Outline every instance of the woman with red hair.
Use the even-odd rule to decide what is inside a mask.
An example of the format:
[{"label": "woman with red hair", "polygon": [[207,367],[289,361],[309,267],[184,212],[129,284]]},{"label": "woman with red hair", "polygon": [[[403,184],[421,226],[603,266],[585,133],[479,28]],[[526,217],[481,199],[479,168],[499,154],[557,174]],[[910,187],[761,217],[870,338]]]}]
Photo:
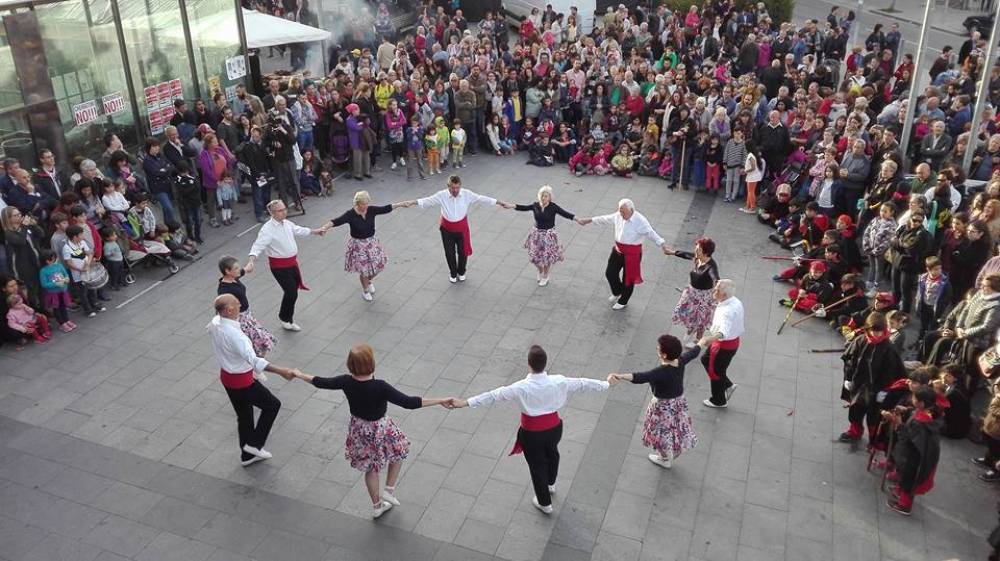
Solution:
[{"label": "woman with red hair", "polygon": [[694,252],[678,251],[674,252],[675,256],[693,260],[693,267],[690,273],[690,285],[684,289],[672,315],[672,323],[684,326],[687,333],[685,343],[697,341],[711,322],[716,305],[712,295],[712,289],[720,277],[717,264],[712,257],[715,250],[715,243],[709,238],[699,238],[694,245]]}]

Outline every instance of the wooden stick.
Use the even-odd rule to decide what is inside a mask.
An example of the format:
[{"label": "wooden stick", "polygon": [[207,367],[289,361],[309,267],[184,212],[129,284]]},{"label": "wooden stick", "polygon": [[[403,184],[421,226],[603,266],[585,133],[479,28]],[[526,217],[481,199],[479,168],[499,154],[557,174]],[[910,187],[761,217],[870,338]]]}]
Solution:
[{"label": "wooden stick", "polygon": [[797,304],[805,293],[804,290],[799,289],[795,300],[792,304],[790,308],[783,321],[779,327],[777,331],[777,335],[781,334],[785,326],[788,322]]},{"label": "wooden stick", "polygon": [[886,450],[886,466],[883,471],[880,483],[880,490],[884,492],[885,490],[885,484],[889,470],[889,461],[894,446],[895,434],[895,426],[891,423],[889,423],[888,427],[890,431],[888,444]]},{"label": "wooden stick", "polygon": [[[835,307],[840,305],[860,295],[855,293],[824,307],[824,310],[828,310]],[[793,322],[790,326],[794,327],[816,316],[817,312],[814,311],[808,315]]]},{"label": "wooden stick", "polygon": [[835,353],[842,352],[845,350],[842,348],[830,348],[826,349],[810,349],[809,352],[812,353]]},{"label": "wooden stick", "polygon": [[[788,256],[759,256],[763,259],[772,260],[776,260],[791,261],[796,259],[796,257]],[[822,261],[822,258],[812,258],[798,257],[798,260],[803,262],[810,261]]]}]

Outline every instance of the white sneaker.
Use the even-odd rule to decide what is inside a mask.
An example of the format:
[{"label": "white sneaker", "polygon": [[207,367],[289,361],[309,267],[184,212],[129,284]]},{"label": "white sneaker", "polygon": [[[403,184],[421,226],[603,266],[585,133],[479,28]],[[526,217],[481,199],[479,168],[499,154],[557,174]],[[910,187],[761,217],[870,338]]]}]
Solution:
[{"label": "white sneaker", "polygon": [[612,295],[608,297],[608,301],[610,302],[614,302],[618,300],[621,297],[617,295]]},{"label": "white sneaker", "polygon": [[263,449],[259,449],[251,446],[247,444],[242,447],[243,451],[253,455],[262,459],[269,459],[273,457],[271,453]]},{"label": "white sneaker", "polygon": [[725,390],[725,391],[727,402],[730,400],[732,395],[738,387],[738,384],[734,383],[729,387]]},{"label": "white sneaker", "polygon": [[543,278],[539,280],[539,286],[543,287],[547,285],[549,281],[549,278],[547,277],[543,277]]},{"label": "white sneaker", "polygon": [[624,309],[627,305],[616,302],[612,307],[613,310],[620,310]]},{"label": "white sneaker", "polygon": [[669,458],[665,458],[656,453],[652,453],[647,456],[650,461],[655,464],[668,469],[672,467],[671,461]]},{"label": "white sneaker", "polygon": [[541,506],[537,498],[533,496],[532,501],[533,504],[537,509],[546,514],[553,514],[554,510],[552,505]]},{"label": "white sneaker", "polygon": [[714,404],[710,399],[704,399],[702,403],[706,406],[712,408],[727,408],[727,404],[719,405]]},{"label": "white sneaker", "polygon": [[459,274],[457,278],[458,281],[463,282],[466,280],[466,275],[462,274]]},{"label": "white sneaker", "polygon": [[390,167],[391,170],[393,170],[397,169],[397,163],[395,162],[393,162]]},{"label": "white sneaker", "polygon": [[245,460],[241,460],[241,466],[246,467],[258,462],[266,460],[263,457],[253,456],[249,459]]},{"label": "white sneaker", "polygon": [[400,165],[405,167],[406,166],[406,162],[404,158],[401,158],[399,161],[399,163]]},{"label": "white sneaker", "polygon": [[554,485],[549,485],[548,488],[550,495],[554,495],[556,492],[556,486]]},{"label": "white sneaker", "polygon": [[459,280],[455,277],[450,277],[449,279],[451,283],[455,283]]},{"label": "white sneaker", "polygon": [[373,301],[373,296],[368,292],[363,290],[362,294],[362,298],[366,301],[370,302]]},{"label": "white sneaker", "polygon": [[373,295],[375,294],[375,290],[373,282],[369,282],[368,288],[367,292]]},{"label": "white sneaker", "polygon": [[293,322],[282,322],[282,328],[288,331],[294,331],[296,332],[301,331],[301,327],[297,324]]},{"label": "white sneaker", "polygon": [[392,504],[396,506],[400,506],[400,502],[393,493],[387,490],[383,489],[380,495],[383,500]]},{"label": "white sneaker", "polygon": [[385,512],[389,511],[394,505],[392,503],[383,500],[376,506],[374,506],[373,515],[373,519],[377,519],[382,516]]}]

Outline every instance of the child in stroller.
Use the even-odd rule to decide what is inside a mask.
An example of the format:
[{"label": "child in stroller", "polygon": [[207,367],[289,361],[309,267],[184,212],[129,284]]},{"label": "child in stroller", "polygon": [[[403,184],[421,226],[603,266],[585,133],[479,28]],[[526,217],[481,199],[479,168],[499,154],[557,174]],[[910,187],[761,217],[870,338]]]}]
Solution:
[{"label": "child in stroller", "polygon": [[[141,261],[145,261],[147,267],[155,264],[168,266],[170,273],[176,273],[179,269],[172,259],[170,249],[164,244],[156,239],[156,218],[149,206],[149,199],[146,194],[142,193],[136,196],[135,204],[129,212],[123,230],[127,238],[128,248],[125,261],[127,270]],[[131,272],[126,272],[126,283],[132,277]]]}]

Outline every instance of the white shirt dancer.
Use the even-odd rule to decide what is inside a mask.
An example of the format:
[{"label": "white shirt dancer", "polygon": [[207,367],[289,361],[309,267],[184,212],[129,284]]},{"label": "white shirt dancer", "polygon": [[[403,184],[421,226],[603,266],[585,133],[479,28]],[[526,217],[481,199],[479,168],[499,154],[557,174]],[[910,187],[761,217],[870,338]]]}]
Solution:
[{"label": "white shirt dancer", "polygon": [[731,279],[720,279],[716,284],[712,294],[717,303],[712,322],[706,334],[698,344],[704,348],[707,346],[708,351],[702,355],[701,361],[710,379],[711,397],[702,401],[705,406],[715,408],[726,408],[731,396],[738,386],[730,380],[727,374],[728,367],[739,347],[740,337],[744,332],[744,309],[741,301],[734,296],[735,286]]},{"label": "white shirt dancer", "polygon": [[626,307],[636,285],[643,282],[641,274],[642,243],[644,239],[648,239],[660,247],[665,255],[670,255],[674,253],[659,234],[653,229],[646,217],[636,210],[633,202],[629,199],[621,199],[618,204],[618,211],[607,215],[577,220],[582,226],[591,223],[604,225],[613,224],[615,233],[615,244],[610,253],[606,270],[606,275],[612,294],[609,299],[613,304],[612,309],[620,310]]},{"label": "white shirt dancer", "polygon": [[465,281],[467,259],[472,253],[471,236],[468,220],[468,211],[473,204],[496,205],[508,209],[514,209],[513,204],[503,202],[491,197],[481,195],[462,188],[460,176],[453,175],[449,177],[447,189],[439,191],[430,196],[402,203],[406,206],[417,205],[421,208],[440,207],[441,211],[440,231],[450,275],[450,283]]},{"label": "white shirt dancer", "polygon": [[294,322],[294,311],[299,289],[309,290],[303,283],[297,259],[298,250],[296,238],[311,235],[324,235],[329,227],[311,229],[299,226],[286,219],[287,207],[282,200],[273,200],[266,206],[272,218],[263,224],[250,250],[248,261],[244,267],[245,273],[250,273],[254,270],[256,260],[261,253],[266,253],[272,274],[284,293],[279,312],[279,318],[285,330],[300,331],[301,327]]}]

